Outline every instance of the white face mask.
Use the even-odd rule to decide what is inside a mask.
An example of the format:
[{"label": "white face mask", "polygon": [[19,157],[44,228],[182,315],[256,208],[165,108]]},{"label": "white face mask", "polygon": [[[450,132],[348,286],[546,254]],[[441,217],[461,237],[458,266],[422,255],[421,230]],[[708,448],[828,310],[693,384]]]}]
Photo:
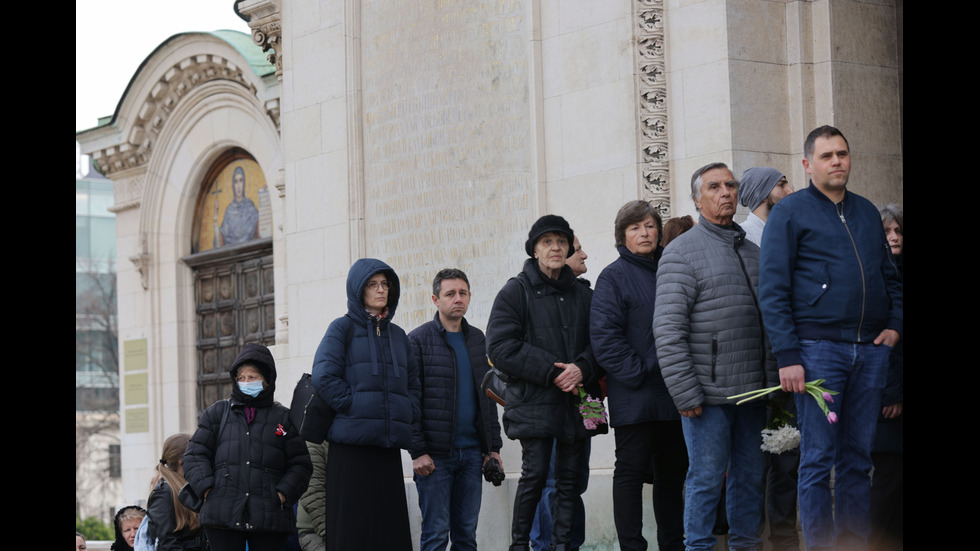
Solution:
[{"label": "white face mask", "polygon": [[263,388],[263,381],[252,381],[250,382],[238,382],[238,386],[242,392],[249,396],[254,397],[258,396],[262,392]]}]

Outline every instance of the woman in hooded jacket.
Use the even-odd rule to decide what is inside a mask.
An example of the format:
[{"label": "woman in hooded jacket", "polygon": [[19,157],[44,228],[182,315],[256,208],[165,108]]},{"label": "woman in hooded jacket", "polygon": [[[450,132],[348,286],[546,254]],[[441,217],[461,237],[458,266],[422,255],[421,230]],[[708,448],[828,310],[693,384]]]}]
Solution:
[{"label": "woman in hooded jacket", "polygon": [[400,294],[399,279],[392,268],[377,259],[360,259],[353,264],[347,278],[348,313],[331,323],[316,352],[312,375],[317,393],[337,412],[327,436],[331,448],[326,470],[326,549],[337,551],[372,550],[412,550],[412,545],[400,452],[411,445],[412,425],[420,416],[420,389],[417,366],[404,331],[392,322]]},{"label": "woman in hooded jacket", "polygon": [[207,542],[200,527],[197,513],[189,509],[178,500],[178,493],[186,482],[183,472],[182,460],[190,439],[190,434],[180,433],[171,436],[165,440],[150,495],[147,502],[147,511],[148,521],[147,532],[151,541],[156,541],[156,551],[172,551],[207,550]]},{"label": "woman in hooded jacket", "polygon": [[214,551],[243,551],[247,544],[250,551],[281,551],[289,534],[296,529],[292,505],[305,491],[313,471],[305,442],[289,422],[289,409],[274,401],[276,370],[273,356],[267,347],[252,342],[244,346],[229,370],[233,383],[231,399],[217,401],[205,410],[183,458],[184,475],[196,495],[204,499],[198,516]]},{"label": "woman in hooded jacket", "polygon": [[122,507],[118,510],[114,518],[115,540],[110,547],[111,551],[133,551],[133,546],[136,534],[144,516],[146,515],[146,510],[141,507],[134,505]]}]

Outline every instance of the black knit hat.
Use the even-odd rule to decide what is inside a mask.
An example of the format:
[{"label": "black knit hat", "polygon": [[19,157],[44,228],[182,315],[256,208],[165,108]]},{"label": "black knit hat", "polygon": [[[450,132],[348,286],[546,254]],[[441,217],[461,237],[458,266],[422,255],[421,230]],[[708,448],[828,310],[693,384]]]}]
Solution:
[{"label": "black knit hat", "polygon": [[574,240],[574,234],[567,221],[561,216],[548,214],[541,217],[533,224],[529,232],[529,237],[525,244],[525,249],[530,258],[534,258],[534,249],[537,241],[544,233],[553,232],[565,234],[568,240],[568,252],[567,257],[571,257],[575,252],[573,244]]}]

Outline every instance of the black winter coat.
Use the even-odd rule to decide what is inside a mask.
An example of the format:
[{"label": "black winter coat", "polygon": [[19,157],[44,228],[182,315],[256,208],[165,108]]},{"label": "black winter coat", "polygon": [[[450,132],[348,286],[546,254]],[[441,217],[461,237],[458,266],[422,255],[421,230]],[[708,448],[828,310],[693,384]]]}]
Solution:
[{"label": "black winter coat", "polygon": [[[235,385],[230,399],[216,402],[203,412],[183,458],[183,466],[185,477],[199,497],[210,490],[199,513],[200,525],[236,530],[281,533],[295,530],[295,520],[292,506],[305,491],[312,473],[312,468],[305,442],[289,423],[289,409],[273,401],[276,375],[274,361],[268,349],[260,345],[247,343],[229,371],[234,381],[237,367],[245,363],[255,365],[263,375],[268,386],[255,399],[246,395]],[[246,423],[245,406],[254,407],[254,418],[250,424]],[[286,497],[284,504],[278,496],[280,492]]]},{"label": "black winter coat", "polygon": [[148,526],[147,531],[151,541],[156,540],[157,544],[156,551],[170,551],[203,550],[208,549],[202,529],[190,530],[186,527],[179,532],[175,532],[176,524],[176,517],[171,489],[166,480],[161,478],[149,496],[147,503]]},{"label": "black winter coat", "polygon": [[[450,454],[456,432],[457,392],[457,365],[454,350],[446,339],[446,331],[436,313],[433,321],[424,324],[412,331],[408,336],[411,348],[419,368],[422,397],[421,419],[413,427],[413,442],[409,451],[413,459],[426,454]],[[480,418],[477,429],[483,453],[499,452],[502,444],[497,416],[496,403],[483,393],[479,392],[471,398],[479,403]],[[483,332],[472,326],[463,318],[462,330],[475,382],[478,386],[489,369],[486,354],[486,341]]]},{"label": "black winter coat", "polygon": [[679,420],[680,416],[667,389],[661,374],[652,327],[656,293],[656,272],[662,248],[656,249],[655,258],[643,257],[632,253],[624,246],[619,246],[620,258],[604,269],[598,278],[593,296],[591,315],[591,341],[595,356],[606,371],[610,424],[614,427],[652,421]]},{"label": "black winter coat", "polygon": [[[511,378],[505,391],[504,430],[510,439],[535,438],[556,438],[566,443],[589,436],[597,431],[586,431],[578,406],[581,398],[575,393],[564,393],[552,383],[561,370],[553,364],[557,362],[576,364],[582,372],[584,388],[590,396],[601,397],[598,381],[602,374],[594,358],[589,338],[589,320],[592,292],[588,286],[576,280],[568,266],[563,267],[559,280],[564,290],[546,281],[533,258],[525,262],[523,271],[505,284],[494,301],[487,327],[488,354],[494,366]],[[606,432],[609,426],[603,423],[597,432]]]}]

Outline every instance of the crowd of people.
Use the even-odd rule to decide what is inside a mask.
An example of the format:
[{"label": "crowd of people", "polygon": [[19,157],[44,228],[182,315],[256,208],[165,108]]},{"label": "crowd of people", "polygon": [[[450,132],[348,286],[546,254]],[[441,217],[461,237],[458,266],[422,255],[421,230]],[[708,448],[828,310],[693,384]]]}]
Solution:
[{"label": "crowd of people", "polygon": [[[143,530],[156,549],[281,550],[295,531],[302,550],[411,550],[413,546],[399,450],[410,452],[421,514],[421,550],[475,549],[483,479],[500,485],[503,471],[498,407],[480,387],[490,377],[504,381],[502,433],[521,444],[521,466],[508,541],[510,551],[575,550],[585,543],[582,495],[588,483],[591,436],[613,430],[615,436],[612,511],[621,550],[645,550],[642,486],[650,482],[660,550],[707,550],[715,546],[719,509],[727,525],[729,549],[761,549],[766,516],[773,549],[799,549],[797,502],[806,549],[902,548],[902,297],[903,215],[896,206],[877,208],[848,189],[850,146],[836,127],[814,129],[803,144],[810,185],[795,191],[780,170],[751,167],[738,180],[724,162],[706,164],[691,176],[691,195],[700,216],[671,219],[665,228],[659,212],[646,201],[630,201],[619,210],[613,225],[618,258],[599,274],[594,290],[584,278],[586,254],[566,218],[546,214],[533,223],[523,248],[529,257],[494,299],[485,334],[465,319],[472,291],[466,273],[453,267],[439,271],[432,282],[433,319],[407,334],[393,322],[402,287],[394,269],[378,259],[358,259],[347,274],[347,313],[331,322],[315,354],[312,385],[335,414],[323,444],[305,443],[289,421],[288,410],[274,401],[276,362],[266,347],[247,343],[232,365],[232,396],[207,408],[194,435],[179,434],[166,439],[145,511],[134,505],[117,513],[115,551],[132,550]],[[728,397],[778,386],[787,394],[772,400],[793,411],[802,437],[798,452],[763,453],[762,436],[770,414],[762,399],[737,404]],[[811,398],[807,385],[818,378],[836,395]],[[752,212],[744,224],[733,222],[739,201]]]}]

